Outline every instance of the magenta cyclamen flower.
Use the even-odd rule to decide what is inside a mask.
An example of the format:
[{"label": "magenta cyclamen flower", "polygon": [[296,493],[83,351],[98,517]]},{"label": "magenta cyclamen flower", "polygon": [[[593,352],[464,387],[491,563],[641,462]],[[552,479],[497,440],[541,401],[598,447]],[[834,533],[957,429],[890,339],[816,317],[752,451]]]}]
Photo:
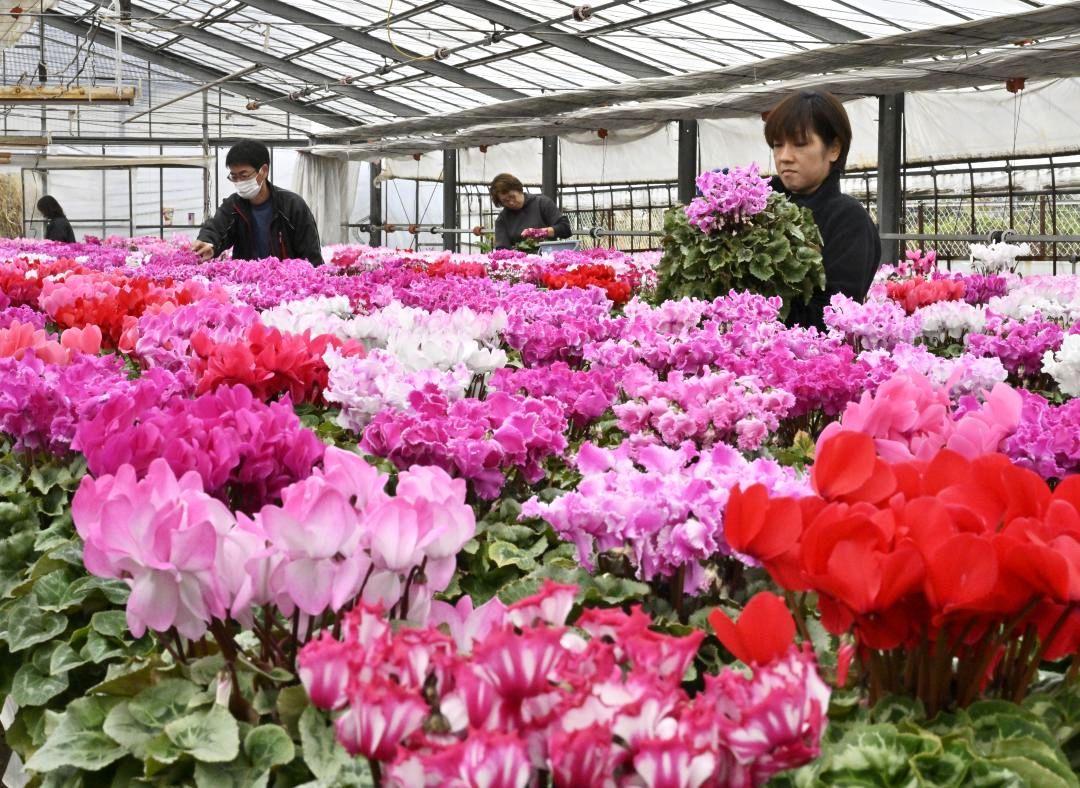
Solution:
[{"label": "magenta cyclamen flower", "polygon": [[113,398],[95,417],[81,424],[73,446],[85,452],[89,468],[93,474],[115,473],[122,464],[131,464],[142,474],[156,458],[163,458],[178,473],[197,470],[210,493],[231,498],[234,505],[249,512],[276,498],[284,486],[310,475],[312,466],[322,458],[325,446],[313,432],[303,427],[288,400],[267,404],[255,398],[245,386],[225,386],[192,400],[175,398],[155,408],[153,397],[118,396]]},{"label": "magenta cyclamen flower", "polygon": [[753,163],[747,167],[737,167],[703,172],[698,176],[696,183],[699,196],[692,200],[685,210],[690,223],[706,234],[748,221],[764,209],[772,189],[768,179],[761,177],[757,163]]},{"label": "magenta cyclamen flower", "polygon": [[473,483],[478,494],[485,499],[497,498],[505,480],[503,473],[518,469],[527,483],[535,483],[544,477],[544,460],[560,454],[566,449],[566,418],[558,402],[552,398],[536,399],[497,391],[483,400],[468,398],[450,403],[438,393],[414,391],[410,396],[411,411],[385,411],[376,416],[365,430],[360,446],[369,453],[390,459],[399,469],[415,465],[434,465]]}]

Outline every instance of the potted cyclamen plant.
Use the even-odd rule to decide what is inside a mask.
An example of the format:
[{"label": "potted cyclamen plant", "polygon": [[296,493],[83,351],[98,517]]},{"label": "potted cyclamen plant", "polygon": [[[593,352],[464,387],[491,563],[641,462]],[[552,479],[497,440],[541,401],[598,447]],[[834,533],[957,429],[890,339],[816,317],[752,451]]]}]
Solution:
[{"label": "potted cyclamen plant", "polygon": [[663,247],[664,253],[658,269],[659,283],[656,297],[658,302],[688,296],[710,299],[727,294],[731,289],[748,291],[767,296],[780,296],[784,303],[780,316],[785,317],[795,299],[805,304],[816,290],[824,290],[825,276],[821,253],[822,239],[809,211],[790,202],[784,195],[773,191],[767,178],[761,177],[757,163],[742,167],[702,172],[696,180],[698,196],[686,206],[675,206],[665,214]]}]

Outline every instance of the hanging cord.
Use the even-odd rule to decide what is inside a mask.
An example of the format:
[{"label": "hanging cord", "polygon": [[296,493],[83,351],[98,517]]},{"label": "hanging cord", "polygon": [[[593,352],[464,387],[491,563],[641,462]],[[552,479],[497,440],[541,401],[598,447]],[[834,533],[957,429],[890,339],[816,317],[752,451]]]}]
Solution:
[{"label": "hanging cord", "polygon": [[[1015,160],[1018,141],[1018,132],[1021,119],[1021,113],[1024,94],[1025,90],[1021,87],[1014,95],[1014,123],[1012,147],[1012,156]],[[1035,215],[1038,204],[1038,200],[1033,200],[1031,206],[1028,216],[1027,226],[1028,234],[1034,234],[1035,224],[1036,219]],[[1012,174],[1009,175],[1011,180]]]},{"label": "hanging cord", "polygon": [[426,61],[435,59],[434,56],[426,56],[418,57],[402,50],[393,41],[391,25],[392,15],[393,0],[388,1],[386,20],[386,27],[387,41],[397,53],[408,59],[408,62]]}]

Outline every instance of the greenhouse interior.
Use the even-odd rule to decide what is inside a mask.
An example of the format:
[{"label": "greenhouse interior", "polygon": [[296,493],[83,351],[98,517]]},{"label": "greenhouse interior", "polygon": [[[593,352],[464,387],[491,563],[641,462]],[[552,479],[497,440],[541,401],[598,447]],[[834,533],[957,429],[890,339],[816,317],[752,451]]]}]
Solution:
[{"label": "greenhouse interior", "polygon": [[0,0],[0,784],[14,788],[108,787],[805,788],[816,786],[1080,788],[1080,2],[891,0],[325,0]]}]

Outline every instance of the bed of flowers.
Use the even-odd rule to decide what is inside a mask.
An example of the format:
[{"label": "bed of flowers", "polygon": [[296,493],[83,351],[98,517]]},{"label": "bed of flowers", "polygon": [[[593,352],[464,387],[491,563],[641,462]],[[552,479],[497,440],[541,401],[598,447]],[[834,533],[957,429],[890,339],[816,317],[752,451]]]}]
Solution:
[{"label": "bed of flowers", "polygon": [[1021,277],[1007,270],[954,275],[919,253],[881,272],[866,304],[834,297],[822,332],[783,326],[781,298],[732,291],[710,300],[656,300],[658,254],[606,251],[456,255],[347,246],[326,249],[326,266],[278,260],[199,262],[181,241],[108,239],[70,246],[24,241],[0,241],[0,668],[4,739],[37,785],[513,786],[1004,785],[1076,786],[1080,754],[1080,327],[1080,277]]}]

